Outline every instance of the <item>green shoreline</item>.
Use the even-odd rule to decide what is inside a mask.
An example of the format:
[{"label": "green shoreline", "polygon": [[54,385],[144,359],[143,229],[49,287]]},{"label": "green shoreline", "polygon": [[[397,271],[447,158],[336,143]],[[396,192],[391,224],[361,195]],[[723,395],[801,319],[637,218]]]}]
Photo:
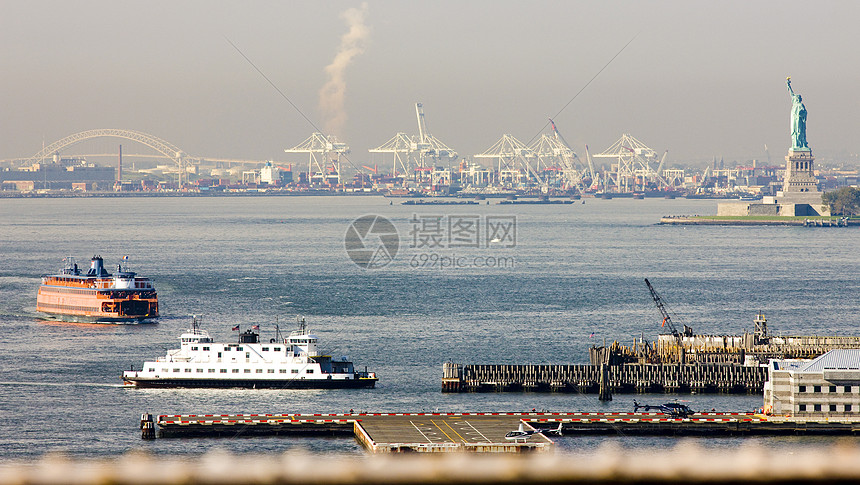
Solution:
[{"label": "green shoreline", "polygon": [[665,216],[661,218],[659,224],[664,225],[728,225],[751,226],[773,225],[788,226],[837,227],[860,226],[860,218],[853,218],[837,216],[783,216],[779,217],[769,216]]}]

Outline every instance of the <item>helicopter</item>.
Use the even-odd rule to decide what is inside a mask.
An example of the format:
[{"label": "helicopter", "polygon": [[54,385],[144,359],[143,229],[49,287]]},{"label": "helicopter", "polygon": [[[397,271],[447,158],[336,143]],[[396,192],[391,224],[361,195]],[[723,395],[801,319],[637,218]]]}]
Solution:
[{"label": "helicopter", "polygon": [[634,412],[636,412],[642,407],[646,412],[652,409],[659,410],[664,414],[668,415],[674,418],[688,418],[696,413],[688,406],[677,402],[666,403],[658,405],[654,405],[640,404],[634,400]]}]

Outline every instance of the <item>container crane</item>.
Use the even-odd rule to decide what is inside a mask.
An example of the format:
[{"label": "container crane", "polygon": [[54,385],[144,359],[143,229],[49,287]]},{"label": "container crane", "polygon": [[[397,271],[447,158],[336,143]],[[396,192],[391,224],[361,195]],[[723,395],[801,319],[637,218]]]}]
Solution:
[{"label": "container crane", "polygon": [[593,162],[588,150],[588,145],[585,145],[586,161],[587,159],[588,169],[592,182],[592,189],[597,189],[599,184],[599,178],[594,169]]}]

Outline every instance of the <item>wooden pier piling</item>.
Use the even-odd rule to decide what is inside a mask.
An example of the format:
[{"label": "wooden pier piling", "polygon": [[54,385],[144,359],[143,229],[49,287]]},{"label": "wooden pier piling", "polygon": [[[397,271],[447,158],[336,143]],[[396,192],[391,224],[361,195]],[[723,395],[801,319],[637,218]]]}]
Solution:
[{"label": "wooden pier piling", "polygon": [[524,391],[596,393],[610,401],[613,393],[663,393],[688,392],[711,393],[761,393],[767,377],[766,367],[721,363],[671,364],[631,364],[613,365],[609,364],[535,365],[494,365],[490,364],[466,365],[447,363],[443,366],[442,392],[501,392]]},{"label": "wooden pier piling", "polygon": [[612,396],[611,387],[609,381],[609,365],[605,363],[601,364],[599,386],[599,401],[612,401]]},{"label": "wooden pier piling", "polygon": [[156,438],[156,430],[152,414],[145,413],[141,415],[140,424],[141,438],[145,440],[150,440]]}]

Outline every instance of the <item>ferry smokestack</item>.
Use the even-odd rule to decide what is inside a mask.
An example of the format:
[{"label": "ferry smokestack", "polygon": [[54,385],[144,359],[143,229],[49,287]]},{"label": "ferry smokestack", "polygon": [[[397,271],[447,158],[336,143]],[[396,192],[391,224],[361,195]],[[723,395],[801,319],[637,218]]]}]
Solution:
[{"label": "ferry smokestack", "polygon": [[103,265],[103,259],[99,256],[94,256],[91,261],[91,267],[86,275],[91,276],[107,276],[108,274]]}]

